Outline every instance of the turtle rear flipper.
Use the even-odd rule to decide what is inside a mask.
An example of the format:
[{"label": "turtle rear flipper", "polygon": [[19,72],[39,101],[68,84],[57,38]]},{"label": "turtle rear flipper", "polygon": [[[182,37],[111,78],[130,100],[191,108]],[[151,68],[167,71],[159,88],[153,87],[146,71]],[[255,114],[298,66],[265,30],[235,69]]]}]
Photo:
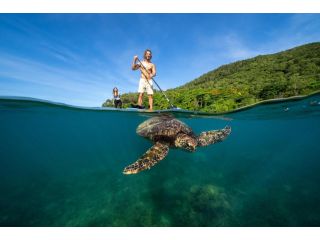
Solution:
[{"label": "turtle rear flipper", "polygon": [[125,168],[123,172],[125,174],[135,174],[146,169],[149,169],[160,161],[167,155],[169,150],[169,146],[167,144],[159,142],[156,142],[152,147],[135,162]]},{"label": "turtle rear flipper", "polygon": [[224,140],[231,132],[231,127],[227,126],[224,128],[219,130],[215,130],[204,132],[201,133],[197,139],[198,141],[198,146],[205,146],[219,142]]}]

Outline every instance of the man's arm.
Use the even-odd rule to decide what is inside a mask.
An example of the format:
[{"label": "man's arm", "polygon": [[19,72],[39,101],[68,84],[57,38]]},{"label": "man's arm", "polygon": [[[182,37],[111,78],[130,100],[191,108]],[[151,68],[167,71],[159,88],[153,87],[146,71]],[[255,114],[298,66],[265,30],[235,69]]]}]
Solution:
[{"label": "man's arm", "polygon": [[140,64],[137,64],[136,62],[138,58],[138,56],[134,56],[132,64],[132,70],[136,70],[140,68]]}]

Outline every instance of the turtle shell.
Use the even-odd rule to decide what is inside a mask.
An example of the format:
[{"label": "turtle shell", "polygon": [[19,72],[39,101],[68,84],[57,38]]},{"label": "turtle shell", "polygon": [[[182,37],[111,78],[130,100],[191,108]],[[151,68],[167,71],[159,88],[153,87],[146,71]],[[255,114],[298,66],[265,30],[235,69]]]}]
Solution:
[{"label": "turtle shell", "polygon": [[173,144],[174,141],[177,135],[177,134],[182,133],[192,136],[194,135],[192,131],[192,129],[182,122],[176,119],[169,115],[161,115],[159,116],[153,117],[145,121],[138,126],[136,131],[138,135],[148,138],[153,141],[162,141],[167,142],[171,144]]}]

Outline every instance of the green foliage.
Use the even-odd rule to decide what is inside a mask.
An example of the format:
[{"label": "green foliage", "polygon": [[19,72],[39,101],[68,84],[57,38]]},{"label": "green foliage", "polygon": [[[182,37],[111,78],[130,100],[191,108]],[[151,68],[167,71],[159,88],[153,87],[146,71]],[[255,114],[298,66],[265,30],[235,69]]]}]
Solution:
[{"label": "green foliage", "polygon": [[[170,89],[165,92],[174,105],[184,109],[208,112],[223,112],[232,110],[252,104],[263,100],[301,95],[306,95],[320,90],[320,42],[308,44],[275,54],[261,56],[221,66],[215,70],[211,71],[184,85],[174,89]],[[154,95],[154,109],[166,109],[171,106],[160,92],[156,91]],[[131,103],[136,103],[138,95],[137,93],[122,94],[122,99],[124,107],[128,107]],[[148,107],[148,98],[144,97],[144,105]],[[107,100],[102,106],[109,106],[111,100]]]}]

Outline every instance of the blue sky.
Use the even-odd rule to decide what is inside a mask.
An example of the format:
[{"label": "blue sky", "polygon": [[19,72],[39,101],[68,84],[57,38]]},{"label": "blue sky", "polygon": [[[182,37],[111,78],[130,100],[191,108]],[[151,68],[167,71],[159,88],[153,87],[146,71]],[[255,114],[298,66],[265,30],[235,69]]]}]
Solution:
[{"label": "blue sky", "polygon": [[88,106],[95,107],[100,106],[107,98],[111,98],[112,87],[117,86],[122,93],[137,91],[139,72],[130,70],[133,56],[138,55],[141,59],[144,50],[149,47],[153,52],[153,60],[157,68],[157,75],[155,79],[163,89],[178,87],[221,65],[253,57],[258,55],[274,53],[307,43],[320,41],[320,14],[315,14],[0,14],[0,96],[20,96],[38,98],[80,106]]}]

